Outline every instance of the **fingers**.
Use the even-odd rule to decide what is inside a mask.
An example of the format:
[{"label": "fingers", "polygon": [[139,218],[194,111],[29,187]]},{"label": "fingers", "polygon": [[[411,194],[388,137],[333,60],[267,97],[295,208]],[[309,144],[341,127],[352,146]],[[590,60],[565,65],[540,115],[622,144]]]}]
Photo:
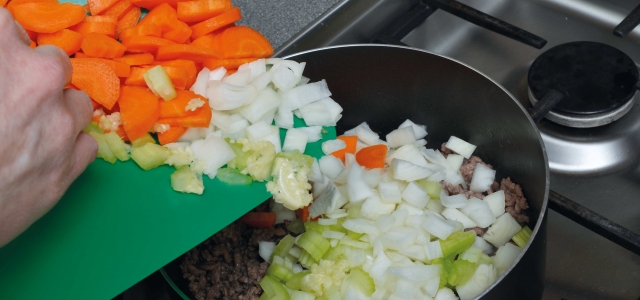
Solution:
[{"label": "fingers", "polygon": [[0,40],[8,44],[13,43],[25,43],[30,46],[30,40],[23,28],[16,23],[10,13],[4,8],[0,8]]},{"label": "fingers", "polygon": [[70,179],[69,183],[76,179],[86,168],[89,164],[95,160],[97,153],[98,145],[95,139],[85,132],[81,132],[77,137],[74,147],[72,151],[70,159],[71,159]]},{"label": "fingers", "polygon": [[67,110],[71,116],[73,120],[74,132],[80,132],[84,128],[91,122],[93,111],[93,107],[91,101],[89,97],[85,92],[72,89],[65,89],[63,93],[63,105],[65,105]]},{"label": "fingers", "polygon": [[26,45],[30,45],[31,44],[31,40],[25,29],[16,21],[15,24],[15,28],[17,32],[19,37]]},{"label": "fingers", "polygon": [[42,79],[49,81],[54,89],[61,89],[71,82],[72,67],[69,58],[65,52],[58,47],[49,45],[44,45],[36,48],[34,50],[41,55],[42,59],[40,66],[42,74],[45,74],[46,78]]}]

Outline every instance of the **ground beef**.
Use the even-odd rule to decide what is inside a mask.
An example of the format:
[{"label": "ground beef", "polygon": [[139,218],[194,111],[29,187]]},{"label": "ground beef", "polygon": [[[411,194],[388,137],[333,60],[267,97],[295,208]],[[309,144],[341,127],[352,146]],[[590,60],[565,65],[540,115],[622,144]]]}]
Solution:
[{"label": "ground beef", "polygon": [[475,228],[470,228],[465,230],[465,231],[469,231],[473,230],[476,234],[476,235],[481,237],[486,233],[487,229],[488,228],[473,227]]},{"label": "ground beef", "polygon": [[504,191],[505,195],[505,201],[506,211],[510,213],[519,223],[525,223],[529,222],[529,217],[527,216],[525,211],[529,208],[527,201],[523,194],[521,186],[512,182],[510,178],[506,178],[501,181],[500,189]]},{"label": "ground beef", "polygon": [[[269,265],[258,255],[258,241],[272,241],[277,242],[287,234],[282,225],[267,229],[253,229],[240,222],[236,221],[223,229],[212,237],[186,253],[183,261],[180,267],[184,276],[189,282],[189,288],[197,300],[226,299],[257,300],[262,292],[259,281],[264,276]],[[255,211],[264,211],[263,207]]]},{"label": "ground beef", "polygon": [[447,148],[446,147],[446,143],[443,143],[441,146],[441,152],[445,157],[446,158],[449,154],[453,154],[454,152],[451,150]]},{"label": "ground beef", "polygon": [[475,156],[472,156],[468,159],[464,159],[462,165],[460,169],[460,172],[464,180],[469,185],[472,179],[473,173],[477,165],[478,164],[482,164],[486,166],[491,169],[493,169],[491,165],[484,163],[479,157]]},{"label": "ground beef", "polygon": [[444,182],[444,181],[440,181],[441,184],[448,195],[453,195],[464,194],[468,200],[469,199],[473,197],[475,197],[481,199],[485,198],[484,197],[483,193],[479,192],[473,192],[467,189],[464,189],[461,185],[457,185],[455,186]]}]

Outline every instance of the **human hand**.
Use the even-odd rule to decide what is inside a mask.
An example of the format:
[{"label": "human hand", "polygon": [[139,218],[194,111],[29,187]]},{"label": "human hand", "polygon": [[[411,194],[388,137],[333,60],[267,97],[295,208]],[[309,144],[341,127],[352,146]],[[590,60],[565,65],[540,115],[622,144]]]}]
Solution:
[{"label": "human hand", "polygon": [[0,78],[0,169],[0,248],[22,232],[54,206],[69,186],[95,158],[97,151],[97,143],[92,137],[81,131],[92,120],[92,106],[89,98],[84,92],[71,89],[63,89],[70,81],[72,70],[69,59],[62,49],[51,46],[41,46],[34,49],[29,48],[30,41],[26,33],[14,20],[7,10],[0,8]]}]

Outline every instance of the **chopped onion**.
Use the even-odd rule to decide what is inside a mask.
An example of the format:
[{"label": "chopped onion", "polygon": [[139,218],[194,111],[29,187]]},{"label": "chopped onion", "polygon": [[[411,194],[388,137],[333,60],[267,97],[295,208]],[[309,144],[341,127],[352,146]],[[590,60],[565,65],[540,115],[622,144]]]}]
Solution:
[{"label": "chopped onion", "polygon": [[424,146],[427,145],[427,141],[424,139],[418,139],[414,144],[419,148]]},{"label": "chopped onion", "polygon": [[441,272],[441,264],[434,264],[432,265],[416,265],[412,266],[400,267],[393,266],[388,268],[387,271],[390,274],[408,281],[413,282],[423,282],[435,277],[439,277]]},{"label": "chopped onion", "polygon": [[423,209],[426,206],[430,199],[426,192],[419,185],[414,182],[410,182],[408,186],[405,189],[402,194],[402,198],[410,204],[419,209]]},{"label": "chopped onion", "polygon": [[484,254],[489,255],[493,254],[494,250],[494,247],[481,237],[477,236],[476,235],[476,239],[472,246],[473,247],[480,248]]},{"label": "chopped onion", "polygon": [[397,250],[402,254],[414,260],[423,261],[426,259],[426,255],[425,248],[421,245],[415,244],[401,250]]},{"label": "chopped onion", "polygon": [[298,86],[304,85],[310,82],[310,78],[303,76],[301,76],[301,78],[297,85]]},{"label": "chopped onion", "polygon": [[386,214],[388,215],[381,215],[375,222],[376,225],[380,233],[384,233],[387,232],[393,228],[396,222],[396,218],[392,215],[390,214]]},{"label": "chopped onion", "polygon": [[445,239],[454,232],[458,230],[464,226],[460,222],[442,219],[432,214],[426,216],[425,220],[422,225],[423,230],[424,229],[432,235],[444,240]]},{"label": "chopped onion", "polygon": [[[246,135],[249,140],[253,141],[257,141],[262,139],[269,135],[273,133],[272,125],[269,124],[263,121],[260,121],[246,128],[245,129]],[[216,112],[214,112],[215,116]]]},{"label": "chopped onion", "polygon": [[498,247],[502,246],[508,242],[521,228],[517,221],[508,213],[504,213],[502,216],[498,217],[494,224],[490,227],[483,236],[485,240],[493,245],[493,246]]},{"label": "chopped onion", "polygon": [[199,95],[204,97],[206,93],[207,85],[209,79],[209,75],[210,71],[208,68],[204,67],[198,74],[195,82],[190,88],[190,90]]},{"label": "chopped onion", "polygon": [[477,164],[477,165],[473,173],[472,179],[470,185],[470,190],[474,192],[484,192],[488,190],[494,182],[496,171],[491,169],[483,164]]},{"label": "chopped onion", "polygon": [[222,82],[233,85],[238,86],[244,86],[248,85],[251,79],[251,70],[247,69],[243,70],[239,70],[233,74],[226,77],[222,79]]},{"label": "chopped onion", "polygon": [[377,143],[379,139],[379,135],[375,132],[372,131],[369,127],[367,123],[362,123],[361,126],[356,127],[355,129],[355,133],[358,137],[360,140],[369,145],[373,145]]},{"label": "chopped onion", "polygon": [[464,179],[460,173],[451,169],[449,169],[444,172],[444,181],[449,184],[454,185],[452,186],[461,185],[466,186],[466,182],[465,184]]},{"label": "chopped onion", "polygon": [[287,108],[286,108],[281,104],[278,109],[275,116],[275,122],[276,126],[283,128],[293,128],[294,124],[293,112]]},{"label": "chopped onion", "polygon": [[468,204],[460,209],[460,210],[472,220],[481,228],[486,228],[496,221],[496,218],[493,213],[488,204],[484,201],[474,197],[468,200]]},{"label": "chopped onion", "polygon": [[287,130],[283,146],[283,151],[290,151],[297,150],[301,153],[304,153],[308,139],[307,133],[305,131],[293,128]]},{"label": "chopped onion", "polygon": [[[324,232],[323,230],[322,236],[328,239],[335,239],[339,240],[343,238],[345,235],[345,233],[336,231],[329,230],[325,230]],[[325,219],[328,220],[337,220],[335,219]],[[322,220],[324,219],[320,219],[318,220]]]},{"label": "chopped onion", "polygon": [[406,202],[402,202],[397,206],[397,210],[406,210],[409,216],[410,215],[421,215],[424,213],[423,210],[419,209],[416,207]]},{"label": "chopped onion", "polygon": [[458,298],[450,288],[444,287],[440,289],[439,289],[434,298],[434,300],[458,300]]},{"label": "chopped onion", "polygon": [[449,163],[440,151],[432,149],[420,148],[420,152],[426,159],[432,163],[449,169],[450,165]]},{"label": "chopped onion", "polygon": [[499,275],[505,271],[511,266],[523,249],[517,246],[510,243],[508,243],[499,247],[496,254],[493,258],[492,263],[496,268]]},{"label": "chopped onion", "polygon": [[237,86],[217,81],[212,81],[206,91],[206,96],[209,100],[210,107],[216,110],[231,110],[242,106],[252,101],[257,96],[257,89],[253,86]]},{"label": "chopped onion", "polygon": [[364,179],[371,188],[375,188],[378,185],[382,178],[382,175],[384,171],[382,168],[378,168],[374,169],[366,170],[364,175]]},{"label": "chopped onion", "polygon": [[191,148],[195,157],[206,164],[206,168],[204,170],[204,174],[208,175],[212,180],[216,175],[218,169],[229,162],[236,156],[231,147],[227,144],[225,140],[219,137],[209,135],[206,139],[193,141]]},{"label": "chopped onion", "polygon": [[499,191],[493,193],[486,196],[485,196],[483,200],[488,203],[495,217],[498,217],[505,213],[505,195],[503,190],[499,190]]},{"label": "chopped onion", "polygon": [[419,149],[413,144],[407,144],[395,150],[387,156],[387,163],[389,163],[395,158],[405,160],[422,167],[429,167],[428,163],[422,154],[421,154]]},{"label": "chopped onion", "polygon": [[282,96],[283,102],[285,106],[289,109],[293,110],[301,108],[307,105],[317,101],[331,96],[329,89],[325,80],[321,80],[321,81],[298,86],[286,92]]},{"label": "chopped onion", "polygon": [[327,155],[320,158],[319,162],[319,166],[322,173],[332,180],[338,177],[345,169],[345,168],[341,160],[334,156],[330,155]]},{"label": "chopped onion", "polygon": [[297,263],[295,264],[294,264],[292,268],[292,272],[295,274],[302,272],[304,270],[302,266],[298,263]]},{"label": "chopped onion", "polygon": [[342,116],[341,113],[343,108],[333,100],[327,97],[312,103],[300,108],[299,110],[302,115],[305,122],[308,126],[313,126],[317,125],[322,126],[335,126]]},{"label": "chopped onion", "polygon": [[463,163],[464,157],[460,155],[456,154],[449,154],[446,158],[450,165],[453,170],[460,170],[461,167]]},{"label": "chopped onion", "polygon": [[280,224],[284,223],[285,220],[290,220],[288,221],[294,220],[296,219],[296,215],[294,211],[287,209],[282,209],[284,210],[276,211],[275,210],[276,216],[276,220],[275,224]]},{"label": "chopped onion", "polygon": [[411,127],[414,131],[414,135],[416,139],[420,139],[424,138],[427,134],[426,127],[426,125],[417,125],[408,119],[402,123],[399,127],[400,128]]},{"label": "chopped onion", "polygon": [[265,261],[270,262],[271,260],[271,256],[276,246],[276,242],[264,241],[259,241],[259,254]]},{"label": "chopped onion", "polygon": [[427,204],[427,205],[426,209],[433,212],[437,213],[441,213],[445,208],[441,203],[441,200],[430,200]]},{"label": "chopped onion", "polygon": [[238,72],[239,71],[246,69],[250,70],[250,81],[254,80],[259,76],[265,73],[266,73],[266,66],[265,59],[258,59],[256,60],[242,65],[238,68]]},{"label": "chopped onion", "polygon": [[267,141],[272,143],[275,147],[276,154],[277,153],[281,152],[281,144],[279,128],[275,126],[270,125],[271,129],[271,133],[264,137],[259,140],[262,140]]},{"label": "chopped onion", "polygon": [[302,130],[306,132],[308,137],[308,143],[316,142],[322,139],[322,126],[311,126],[307,127],[299,127],[296,129]]},{"label": "chopped onion", "polygon": [[374,280],[376,284],[385,282],[387,277],[387,269],[393,265],[393,263],[385,253],[386,252],[382,251],[376,257],[370,269],[369,274]]},{"label": "chopped onion", "polygon": [[379,236],[379,232],[374,222],[366,219],[358,218],[356,219],[348,219],[344,221],[343,226],[344,228],[357,233],[362,233]]},{"label": "chopped onion", "polygon": [[447,208],[460,208],[464,207],[468,205],[468,201],[465,195],[464,194],[460,194],[448,196],[442,191],[440,195],[440,201],[442,205],[443,206]]},{"label": "chopped onion", "polygon": [[458,210],[454,208],[445,208],[441,213],[446,219],[451,220],[457,221],[463,224],[463,225],[465,229],[477,227],[478,225],[470,219],[464,214]]},{"label": "chopped onion", "polygon": [[482,264],[476,268],[474,273],[470,279],[463,284],[456,286],[456,290],[461,300],[469,300],[474,298],[480,294],[490,286],[495,281],[497,276],[496,271],[492,265]]},{"label": "chopped onion", "polygon": [[208,83],[210,83],[212,81],[218,81],[223,79],[227,72],[227,71],[224,67],[220,67],[210,71],[208,78]]},{"label": "chopped onion", "polygon": [[386,203],[400,203],[402,195],[398,183],[394,181],[390,182],[380,182],[378,185],[378,190],[380,194],[382,201]]},{"label": "chopped onion", "polygon": [[359,165],[355,162],[348,168],[347,187],[349,201],[353,203],[357,203],[363,201],[368,198],[374,195],[373,191],[366,182],[363,177],[364,173],[364,169]]},{"label": "chopped onion", "polygon": [[381,201],[379,196],[376,194],[367,198],[362,205],[360,209],[360,216],[367,219],[374,221],[380,217],[381,215],[385,215],[389,214],[395,210],[396,205],[392,203],[385,203]]},{"label": "chopped onion", "polygon": [[346,148],[346,144],[343,140],[337,139],[333,140],[330,140],[323,142],[321,147],[323,152],[325,155],[329,155],[334,152]]},{"label": "chopped onion", "polygon": [[271,72],[266,72],[261,74],[254,79],[252,80],[251,85],[253,85],[256,89],[256,90],[260,91],[266,88],[273,78],[273,73]]},{"label": "chopped onion", "polygon": [[394,158],[391,162],[390,168],[393,178],[399,180],[403,180],[408,182],[417,180],[425,178],[434,173],[433,171],[427,168],[416,165],[410,162]]},{"label": "chopped onion", "polygon": [[274,65],[270,71],[273,75],[272,81],[277,88],[282,91],[286,92],[295,87],[299,80],[299,77],[296,77],[292,70],[291,70],[283,64],[279,63],[279,64]]},{"label": "chopped onion", "polygon": [[325,178],[319,166],[318,160],[315,158],[312,159],[314,160],[312,165],[311,170],[308,176],[309,181],[316,182],[324,182],[324,178]]},{"label": "chopped onion", "polygon": [[417,238],[420,231],[417,228],[399,227],[397,228],[393,228],[380,236],[380,240],[381,240],[385,248],[390,249],[397,250],[401,250],[415,244]]},{"label": "chopped onion", "polygon": [[403,128],[397,129],[386,135],[386,140],[390,148],[397,148],[404,145],[409,144],[415,144],[416,138],[413,129],[410,127]]},{"label": "chopped onion", "polygon": [[443,255],[440,242],[436,240],[437,241],[431,241],[425,244],[425,249],[426,255],[428,260],[432,260],[434,259],[441,258]]},{"label": "chopped onion", "polygon": [[265,64],[268,65],[274,65],[280,62],[284,61],[284,59],[280,58],[275,58],[271,57],[273,58],[266,58],[265,60]]},{"label": "chopped onion", "polygon": [[236,133],[241,132],[243,137],[245,136],[244,129],[250,126],[249,122],[240,115],[238,114],[234,114],[230,116],[230,124],[228,124],[228,128],[226,129],[222,129],[223,133],[223,137]]},{"label": "chopped onion", "polygon": [[178,140],[178,142],[190,142],[194,141],[198,139],[202,139],[206,137],[208,130],[208,128],[195,128],[191,127],[186,130],[186,131]]},{"label": "chopped onion", "polygon": [[476,146],[469,143],[461,139],[454,136],[451,136],[447,143],[446,143],[445,147],[459,154],[468,159],[469,159],[472,154],[475,150]]},{"label": "chopped onion", "polygon": [[281,102],[279,95],[274,91],[270,88],[265,88],[257,94],[255,100],[240,110],[240,114],[252,123],[256,123],[267,115],[271,111],[278,108]]},{"label": "chopped onion", "polygon": [[426,178],[427,181],[438,182],[445,180],[445,173],[441,172],[435,172],[435,173],[431,175]]}]

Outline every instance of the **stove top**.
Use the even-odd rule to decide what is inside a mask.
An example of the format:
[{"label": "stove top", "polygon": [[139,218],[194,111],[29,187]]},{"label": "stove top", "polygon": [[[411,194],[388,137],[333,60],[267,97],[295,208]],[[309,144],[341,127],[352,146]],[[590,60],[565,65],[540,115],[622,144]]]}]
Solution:
[{"label": "stove top", "polygon": [[[615,36],[612,30],[640,3],[629,0],[459,0],[464,4],[530,32],[546,40],[545,45],[529,35],[524,41],[542,48],[538,49],[473,24],[442,10],[429,11],[430,16],[409,32],[399,32],[403,43],[453,58],[475,68],[503,86],[525,107],[530,107],[527,79],[529,68],[535,59],[545,51],[561,44],[577,41],[593,41],[613,46],[628,55],[635,63],[640,62],[640,27],[623,38]],[[547,150],[551,172],[551,189],[636,233],[640,232],[640,106],[634,102],[624,116],[610,124],[593,128],[570,128],[545,120],[538,124]],[[544,299],[637,299],[640,295],[640,257],[549,209],[547,248],[547,260]],[[368,43],[381,32],[386,32],[419,1],[411,0],[381,0],[351,1],[345,0],[275,52],[279,56],[319,47],[355,43]],[[406,23],[412,23],[412,18],[406,18]]]}]

